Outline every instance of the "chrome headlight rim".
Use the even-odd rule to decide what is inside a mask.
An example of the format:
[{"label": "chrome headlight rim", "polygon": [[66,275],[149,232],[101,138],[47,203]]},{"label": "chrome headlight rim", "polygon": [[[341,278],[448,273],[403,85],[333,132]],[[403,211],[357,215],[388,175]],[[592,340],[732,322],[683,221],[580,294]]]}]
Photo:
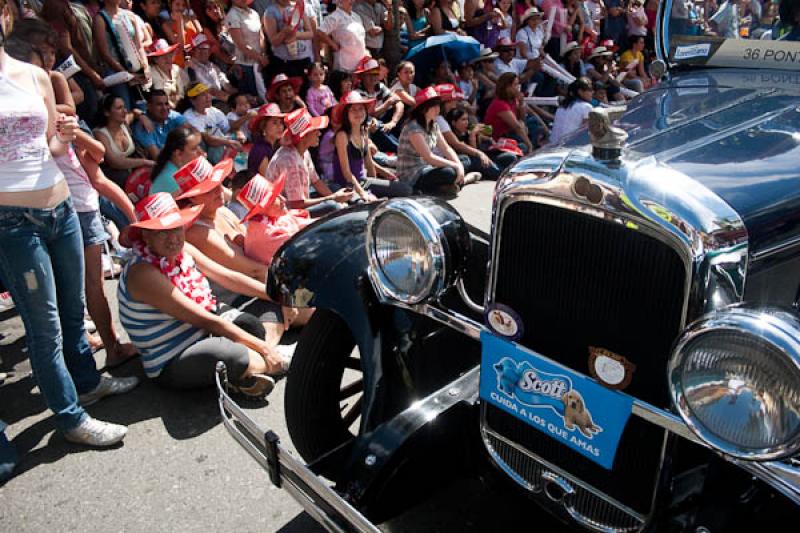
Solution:
[{"label": "chrome headlight rim", "polygon": [[[431,215],[425,206],[413,198],[394,198],[386,201],[372,212],[368,218],[366,235],[369,265],[368,273],[373,285],[382,296],[409,305],[419,304],[431,296],[440,294],[446,285],[447,259],[446,236],[442,227]],[[385,273],[377,255],[375,235],[375,229],[381,218],[388,214],[396,214],[406,218],[420,234],[426,244],[426,251],[431,258],[433,265],[433,272],[420,291],[416,294],[411,294],[398,290]]]},{"label": "chrome headlight rim", "polygon": [[700,336],[715,332],[735,333],[757,337],[778,350],[783,357],[800,376],[800,319],[793,313],[774,308],[751,308],[744,305],[736,305],[712,312],[688,327],[675,344],[668,367],[668,382],[673,404],[683,420],[696,436],[713,449],[737,459],[748,461],[767,461],[781,459],[792,456],[800,452],[800,430],[781,444],[769,447],[757,449],[740,447],[721,437],[705,426],[693,412],[685,393],[682,372],[689,353],[686,348]]}]

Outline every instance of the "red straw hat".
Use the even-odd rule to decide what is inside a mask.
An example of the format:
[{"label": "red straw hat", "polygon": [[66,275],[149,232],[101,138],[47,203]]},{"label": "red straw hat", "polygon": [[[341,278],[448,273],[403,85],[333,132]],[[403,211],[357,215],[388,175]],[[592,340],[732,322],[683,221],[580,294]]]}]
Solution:
[{"label": "red straw hat", "polygon": [[239,192],[236,198],[244,207],[248,209],[248,213],[241,219],[243,223],[255,215],[262,214],[275,200],[282,190],[285,183],[286,173],[282,173],[274,183],[259,174],[254,175]]},{"label": "red straw hat", "polygon": [[277,91],[284,85],[291,84],[296,94],[302,85],[302,78],[298,77],[288,77],[285,73],[280,73],[273,78],[268,91],[267,100],[272,101],[276,100]]},{"label": "red straw hat", "polygon": [[203,33],[199,33],[194,36],[190,43],[188,43],[185,47],[187,51],[191,51],[199,48],[203,48],[207,49],[211,48],[211,43],[207,36]]},{"label": "red straw hat", "polygon": [[268,103],[259,107],[255,116],[249,121],[249,131],[254,132],[259,131],[262,120],[273,117],[283,119],[287,114],[281,112],[279,106],[275,103]]},{"label": "red straw hat", "polygon": [[327,116],[313,117],[305,107],[291,112],[283,119],[286,126],[283,136],[287,138],[291,137],[292,141],[296,142],[310,132],[314,130],[321,130],[328,126],[329,120]]},{"label": "red straw hat", "polygon": [[507,138],[499,138],[491,145],[490,149],[497,150],[505,152],[514,154],[520,156],[524,155],[522,150],[520,149],[517,141],[513,139]]},{"label": "red straw hat", "polygon": [[444,102],[455,100],[461,100],[465,99],[464,93],[457,87],[453,84],[440,84],[435,86],[436,91],[437,91]]},{"label": "red straw hat", "polygon": [[377,60],[370,56],[364,56],[359,62],[356,67],[353,73],[356,75],[379,70],[380,66]]},{"label": "red straw hat", "polygon": [[135,207],[136,216],[138,221],[127,226],[120,236],[120,241],[124,246],[129,247],[136,241],[141,240],[141,229],[156,230],[166,230],[189,226],[198,218],[203,208],[202,204],[180,210],[172,196],[164,191],[146,197],[137,203]]},{"label": "red straw hat", "polygon": [[156,57],[166,55],[174,52],[178,46],[178,44],[173,45],[169,45],[165,39],[158,39],[151,45],[147,54],[148,57]]},{"label": "red straw hat", "polygon": [[347,106],[358,104],[364,104],[369,112],[375,103],[375,98],[369,98],[357,90],[353,90],[344,95],[334,107],[331,113],[332,121],[336,124],[342,124]]},{"label": "red straw hat", "polygon": [[124,184],[124,190],[131,202],[135,204],[148,195],[152,185],[151,172],[151,168],[142,166],[132,171],[127,178]]},{"label": "red straw hat", "polygon": [[417,92],[415,96],[415,106],[411,109],[415,109],[426,102],[433,99],[437,99],[441,100],[441,97],[437,90],[435,86],[430,86],[426,88]]},{"label": "red straw hat", "polygon": [[173,176],[181,191],[181,195],[176,198],[180,200],[204,194],[218,187],[233,169],[233,159],[225,159],[213,167],[204,156],[200,156],[177,170]]}]

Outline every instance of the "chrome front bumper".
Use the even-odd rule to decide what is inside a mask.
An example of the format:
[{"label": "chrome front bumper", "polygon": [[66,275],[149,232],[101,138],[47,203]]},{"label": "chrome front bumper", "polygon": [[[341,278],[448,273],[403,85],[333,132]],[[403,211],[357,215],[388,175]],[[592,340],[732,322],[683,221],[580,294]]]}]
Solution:
[{"label": "chrome front bumper", "polygon": [[218,403],[223,424],[232,437],[249,453],[268,474],[271,481],[275,486],[286,490],[303,508],[310,515],[328,531],[338,533],[356,532],[361,533],[379,533],[379,529],[346,501],[302,462],[297,459],[281,445],[278,437],[273,431],[260,428],[229,396],[227,374],[225,366],[221,361],[216,368],[216,384],[218,395]]}]

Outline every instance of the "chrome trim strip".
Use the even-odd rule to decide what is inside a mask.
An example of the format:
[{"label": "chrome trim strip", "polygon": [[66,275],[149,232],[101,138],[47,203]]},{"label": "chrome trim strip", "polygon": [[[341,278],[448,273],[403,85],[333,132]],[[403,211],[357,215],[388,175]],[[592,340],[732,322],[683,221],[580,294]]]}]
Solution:
[{"label": "chrome trim strip", "polygon": [[[297,484],[292,478],[281,475],[282,487],[319,523],[328,531],[336,533],[347,533],[351,529],[344,529],[329,516],[324,509],[317,505],[309,493],[316,495],[339,514],[353,530],[362,533],[380,533],[379,529],[341,497],[303,464],[292,456],[285,448],[278,444],[278,462],[281,469],[292,473],[303,485]],[[223,424],[227,431],[264,470],[270,470],[265,452],[267,445],[264,437],[266,433],[253,420],[248,417],[226,392],[227,386],[227,375],[224,363],[217,363],[215,378],[218,395],[218,405]],[[238,429],[237,424],[241,425],[243,429]]]},{"label": "chrome trim strip", "polygon": [[752,259],[757,261],[769,257],[778,253],[784,252],[800,245],[800,235],[786,240],[780,243],[764,249],[757,251],[752,254]]}]

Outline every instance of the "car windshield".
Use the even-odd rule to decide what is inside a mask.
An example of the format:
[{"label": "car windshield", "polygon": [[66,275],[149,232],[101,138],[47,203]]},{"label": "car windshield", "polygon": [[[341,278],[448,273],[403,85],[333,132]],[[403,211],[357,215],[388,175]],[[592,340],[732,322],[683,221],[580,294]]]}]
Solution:
[{"label": "car windshield", "polygon": [[800,0],[665,0],[664,42],[668,44],[669,62],[680,64],[734,67],[800,70]]}]

